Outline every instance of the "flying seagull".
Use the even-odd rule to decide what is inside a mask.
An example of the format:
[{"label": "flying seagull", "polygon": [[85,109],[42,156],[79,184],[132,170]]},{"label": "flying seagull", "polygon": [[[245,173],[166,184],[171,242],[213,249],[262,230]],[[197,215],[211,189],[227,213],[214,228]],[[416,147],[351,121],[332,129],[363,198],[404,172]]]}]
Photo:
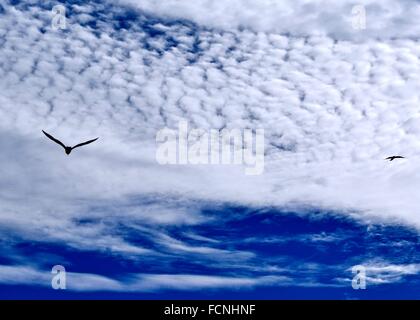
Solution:
[{"label": "flying seagull", "polygon": [[49,134],[43,130],[41,131],[50,139],[60,145],[65,149],[65,153],[68,155],[70,154],[72,150],[78,147],[89,144],[95,141],[100,138],[93,139],[79,144],[78,144],[72,147],[68,146],[66,146],[60,141]]},{"label": "flying seagull", "polygon": [[393,161],[395,159],[401,159],[406,157],[400,156],[391,156],[384,159],[386,160]]}]

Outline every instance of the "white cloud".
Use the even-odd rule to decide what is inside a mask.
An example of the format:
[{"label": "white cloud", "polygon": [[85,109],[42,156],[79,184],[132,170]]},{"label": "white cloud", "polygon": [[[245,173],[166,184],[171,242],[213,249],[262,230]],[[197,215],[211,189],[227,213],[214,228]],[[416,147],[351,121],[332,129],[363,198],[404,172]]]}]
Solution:
[{"label": "white cloud", "polygon": [[[82,24],[95,9],[85,6],[76,6],[80,15],[72,14],[68,32],[55,32],[50,29],[50,13],[35,6],[30,10],[8,7],[0,22],[0,178],[0,221],[10,232],[23,238],[57,242],[81,249],[104,250],[131,255],[154,255],[154,250],[130,243],[112,228],[121,220],[132,227],[157,228],[164,226],[196,225],[208,221],[194,201],[216,204],[230,202],[253,206],[298,207],[317,207],[356,216],[365,222],[386,221],[420,228],[418,192],[420,185],[420,139],[418,106],[420,83],[419,44],[413,37],[418,35],[417,6],[410,1],[369,2],[366,9],[376,8],[378,24],[370,20],[363,41],[359,41],[339,14],[351,9],[350,2],[326,6],[323,1],[309,3],[260,1],[217,1],[211,11],[203,1],[143,1],[138,7],[161,17],[186,18],[221,30],[212,30],[178,24],[150,22],[148,26],[163,33],[152,38],[140,24],[126,30],[115,30],[108,21],[98,21],[97,33]],[[191,127],[216,128],[264,128],[266,135],[265,173],[260,176],[245,176],[243,168],[226,166],[159,166],[155,160],[155,133],[166,125],[175,128],[181,118],[189,119]],[[99,135],[101,139],[87,148],[78,149],[69,157],[42,135],[42,128],[71,144]],[[230,254],[211,247],[193,247],[176,240],[164,243],[184,252],[189,251],[209,256],[214,253]],[[382,158],[394,154],[406,154],[407,160],[386,162]],[[79,220],[94,221],[82,226]],[[133,208],[133,199],[140,199]]]},{"label": "white cloud", "polygon": [[[381,41],[373,40],[365,43],[335,42],[328,37],[295,38],[271,33],[238,32],[231,34],[196,30],[202,55],[192,67],[186,58],[191,54],[184,48],[195,41],[195,37],[185,33],[186,27],[168,26],[164,32],[169,36],[182,39],[182,43],[158,57],[155,51],[144,48],[139,40],[150,41],[141,29],[123,33],[123,40],[103,34],[97,39],[89,30],[73,22],[66,37],[50,30],[43,34],[36,29],[44,23],[27,11],[11,10],[0,22],[5,41],[2,51],[0,114],[4,133],[0,139],[2,169],[2,217],[11,225],[25,226],[24,221],[34,214],[44,233],[54,229],[43,227],[50,222],[58,228],[63,220],[88,211],[89,206],[105,199],[122,200],[134,194],[183,195],[184,199],[194,198],[220,202],[230,201],[254,205],[288,206],[292,205],[315,206],[347,212],[355,212],[393,219],[416,226],[420,225],[416,195],[420,183],[416,159],[420,145],[416,128],[419,67],[417,42],[410,40]],[[165,125],[175,127],[180,117],[188,117],[191,126],[241,128],[265,128],[267,144],[266,172],[263,176],[245,177],[241,167],[163,167],[156,164],[154,134]],[[41,128],[50,131],[70,144],[91,137],[100,136],[100,140],[89,148],[77,150],[70,159],[40,134]],[[147,207],[137,212],[147,221],[185,221],[185,215],[166,215],[162,209]],[[393,153],[407,154],[408,160],[386,164],[382,158]],[[199,217],[188,214],[189,221],[198,221]]]},{"label": "white cloud", "polygon": [[[288,277],[270,276],[253,278],[239,277],[232,277],[201,275],[187,274],[136,274],[126,275],[125,279],[121,280],[117,280],[104,276],[94,274],[66,272],[66,289],[73,291],[110,291],[133,292],[140,292],[155,291],[164,289],[187,290],[195,290],[225,288],[233,289],[250,288],[257,286],[280,285],[289,281]],[[53,276],[50,272],[23,266],[8,266],[0,265],[0,282],[5,284],[36,285],[46,287],[50,287]]]},{"label": "white cloud", "polygon": [[[384,284],[397,283],[403,281],[405,277],[410,276],[416,275],[420,273],[420,264],[394,264],[386,262],[367,261],[360,266],[364,267],[367,285],[379,285]],[[341,279],[340,277],[339,282],[351,282],[351,279]],[[347,270],[351,273],[351,268]]]},{"label": "white cloud", "polygon": [[[156,15],[174,19],[186,19],[208,27],[232,30],[239,28],[248,28],[255,31],[283,33],[287,33],[298,36],[319,35],[327,35],[339,38],[354,38],[377,37],[387,38],[396,37],[419,37],[420,29],[417,22],[420,16],[420,8],[418,2],[409,0],[400,1],[396,0],[379,1],[375,0],[354,1],[348,0],[336,2],[325,0],[298,1],[290,0],[281,1],[265,0],[254,1],[250,0],[228,0],[222,1],[210,0],[170,0],[160,1],[146,0],[142,1],[128,0],[121,0],[120,3],[127,4],[134,8]],[[353,21],[355,14],[352,9],[356,6],[364,6],[366,13],[366,30],[353,30]]]}]

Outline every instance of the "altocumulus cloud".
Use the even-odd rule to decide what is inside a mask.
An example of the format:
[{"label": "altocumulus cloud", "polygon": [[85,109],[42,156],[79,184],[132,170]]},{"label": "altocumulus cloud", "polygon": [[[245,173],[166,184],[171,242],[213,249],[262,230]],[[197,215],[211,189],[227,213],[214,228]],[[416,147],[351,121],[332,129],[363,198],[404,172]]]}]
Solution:
[{"label": "altocumulus cloud", "polygon": [[[285,208],[313,215],[307,208],[318,208],[343,216],[356,218],[363,224],[383,222],[411,227],[417,231],[420,227],[418,192],[420,181],[420,116],[418,105],[420,81],[418,5],[412,1],[370,1],[366,3],[368,29],[358,31],[351,28],[352,3],[328,4],[323,0],[310,3],[232,0],[226,1],[167,1],[120,1],[115,4],[86,1],[63,3],[67,8],[68,24],[67,30],[55,31],[51,28],[51,9],[55,1],[3,2],[0,12],[0,177],[0,225],[10,242],[43,241],[72,248],[152,261],[159,259],[176,260],[181,255],[226,268],[235,261],[239,269],[256,269],[257,254],[251,250],[225,246],[213,239],[194,234],[193,229],[205,224],[216,225],[223,216],[206,214],[202,208],[228,203],[240,206]],[[265,173],[259,176],[246,176],[239,166],[159,166],[155,160],[155,134],[164,127],[176,128],[180,119],[187,119],[192,128],[265,128]],[[70,144],[91,136],[101,136],[99,141],[68,159],[39,133],[45,128]],[[184,280],[169,280],[163,271],[154,278],[142,278],[143,287],[176,287]],[[278,261],[270,261],[254,280],[239,276],[230,285],[267,284],[263,279]],[[92,281],[107,288],[122,290],[122,284],[116,280],[91,276]],[[197,274],[193,286],[199,282],[217,285],[226,279]],[[409,159],[391,164],[382,160],[390,154],[404,154]],[[191,236],[174,238],[170,228],[184,228]],[[34,266],[27,274],[30,282],[39,270]],[[142,241],[131,241],[133,232],[141,234]],[[319,283],[309,275],[302,283]],[[21,257],[13,263],[29,263]],[[304,235],[305,242],[317,235]],[[0,272],[11,272],[5,266]]]},{"label": "altocumulus cloud", "polygon": [[[305,1],[298,1],[288,0],[282,1],[262,0],[258,1],[244,0],[227,0],[222,2],[202,0],[192,1],[180,0],[168,0],[161,2],[150,0],[141,1],[129,0],[120,0],[119,3],[124,3],[147,12],[171,18],[191,20],[202,25],[223,30],[235,30],[239,28],[251,29],[256,32],[266,32],[285,33],[298,36],[319,35],[328,35],[335,38],[358,39],[369,37],[385,38],[398,37],[419,37],[420,28],[416,22],[420,16],[420,8],[418,3],[414,0],[399,1],[395,0],[378,1],[374,0],[360,1],[352,1],[346,0],[334,3],[327,0]],[[366,12],[367,24],[366,33],[355,33],[353,29],[352,18],[358,11],[362,4]]]}]

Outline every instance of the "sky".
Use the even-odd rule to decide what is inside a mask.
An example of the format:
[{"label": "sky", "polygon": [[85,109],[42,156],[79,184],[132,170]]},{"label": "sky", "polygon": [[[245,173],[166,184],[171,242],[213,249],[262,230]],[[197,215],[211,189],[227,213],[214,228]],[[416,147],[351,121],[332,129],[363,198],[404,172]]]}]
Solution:
[{"label": "sky", "polygon": [[[420,269],[420,204],[418,193],[420,186],[420,43],[420,4],[416,1],[344,1],[334,4],[325,0],[310,1],[236,0],[214,1],[202,0],[36,1],[0,0],[0,299],[419,299]],[[165,128],[176,129],[180,121],[187,121],[190,128],[204,130],[217,129],[264,130],[264,171],[258,175],[245,175],[245,165],[163,165],[156,161],[157,133]],[[43,135],[43,129],[71,145],[99,136],[97,142],[74,151],[69,156]],[[53,265],[66,267],[66,289],[56,290],[51,286]],[[366,289],[352,289],[353,266],[363,266],[366,274]],[[65,7],[65,29],[53,28],[55,5]],[[405,160],[383,161],[389,155],[405,155]]]}]

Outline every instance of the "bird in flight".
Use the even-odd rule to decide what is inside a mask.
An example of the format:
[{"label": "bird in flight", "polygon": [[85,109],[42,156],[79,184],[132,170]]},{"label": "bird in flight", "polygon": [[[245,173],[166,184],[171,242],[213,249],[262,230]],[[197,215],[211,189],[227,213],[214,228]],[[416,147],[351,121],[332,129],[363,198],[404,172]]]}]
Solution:
[{"label": "bird in flight", "polygon": [[100,138],[93,139],[82,143],[80,143],[72,147],[68,146],[66,146],[60,141],[49,134],[43,130],[42,131],[47,137],[61,146],[65,149],[65,153],[68,155],[70,154],[72,150],[78,147],[86,145],[91,143],[95,141]]},{"label": "bird in flight", "polygon": [[393,161],[395,159],[402,159],[406,157],[400,156],[391,156],[384,159],[386,160]]}]

